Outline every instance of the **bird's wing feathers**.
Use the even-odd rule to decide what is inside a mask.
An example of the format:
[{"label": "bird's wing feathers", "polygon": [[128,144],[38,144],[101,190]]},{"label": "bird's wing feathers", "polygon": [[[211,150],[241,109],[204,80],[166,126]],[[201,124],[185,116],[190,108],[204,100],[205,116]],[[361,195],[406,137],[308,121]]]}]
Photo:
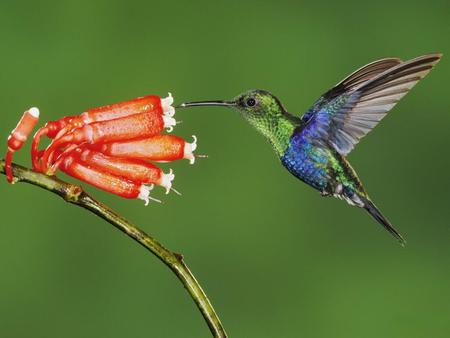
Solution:
[{"label": "bird's wing feathers", "polygon": [[332,100],[354,88],[356,86],[393,67],[403,62],[398,58],[384,58],[368,64],[360,68],[342,80],[321,96],[307,112],[303,115],[302,119],[305,123],[312,116]]},{"label": "bird's wing feathers", "polygon": [[385,59],[374,62],[356,71],[322,96],[315,104],[301,119],[306,123],[305,128],[313,128],[317,130],[315,134],[319,141],[326,141],[330,144],[342,155],[347,155],[359,141],[363,137],[378,124],[378,123],[413,86],[428,73],[439,60],[441,56],[440,54],[429,54],[402,63],[399,59]]}]

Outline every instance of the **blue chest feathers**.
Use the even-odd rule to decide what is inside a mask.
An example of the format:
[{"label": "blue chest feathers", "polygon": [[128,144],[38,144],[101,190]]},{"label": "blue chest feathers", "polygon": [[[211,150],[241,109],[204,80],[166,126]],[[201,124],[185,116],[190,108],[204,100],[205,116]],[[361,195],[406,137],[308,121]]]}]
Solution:
[{"label": "blue chest feathers", "polygon": [[311,138],[310,131],[304,129],[294,133],[290,140],[290,143],[284,154],[281,158],[282,164],[295,176],[306,183],[321,191],[323,191],[328,186],[328,173],[329,151],[325,148],[315,145],[309,141]]}]

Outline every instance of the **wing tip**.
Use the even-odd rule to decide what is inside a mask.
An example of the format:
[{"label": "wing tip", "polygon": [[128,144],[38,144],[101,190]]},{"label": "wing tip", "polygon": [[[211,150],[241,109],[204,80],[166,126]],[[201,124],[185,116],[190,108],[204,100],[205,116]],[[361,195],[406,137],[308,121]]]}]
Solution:
[{"label": "wing tip", "polygon": [[416,61],[420,60],[427,61],[433,65],[433,66],[438,63],[443,56],[443,53],[439,52],[434,52],[436,53],[431,53],[420,56],[411,60],[412,61]]},{"label": "wing tip", "polygon": [[433,56],[439,59],[442,58],[443,54],[443,52],[436,52],[427,54],[429,56]]}]

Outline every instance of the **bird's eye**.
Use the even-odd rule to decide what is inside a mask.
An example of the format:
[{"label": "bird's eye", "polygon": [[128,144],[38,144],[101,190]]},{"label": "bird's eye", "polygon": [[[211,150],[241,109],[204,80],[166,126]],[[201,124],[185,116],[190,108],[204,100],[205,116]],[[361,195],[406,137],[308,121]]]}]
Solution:
[{"label": "bird's eye", "polygon": [[252,107],[256,105],[256,100],[253,98],[249,98],[246,100],[246,104],[248,107]]}]

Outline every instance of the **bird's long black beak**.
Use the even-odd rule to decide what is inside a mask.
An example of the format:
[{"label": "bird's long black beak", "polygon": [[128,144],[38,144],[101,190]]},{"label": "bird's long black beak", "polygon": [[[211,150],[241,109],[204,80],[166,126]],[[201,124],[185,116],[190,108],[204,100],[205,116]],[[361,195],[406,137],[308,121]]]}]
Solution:
[{"label": "bird's long black beak", "polygon": [[214,100],[212,101],[202,101],[183,103],[181,104],[176,106],[175,108],[184,108],[200,106],[220,106],[231,107],[236,106],[236,103],[232,101]]}]

